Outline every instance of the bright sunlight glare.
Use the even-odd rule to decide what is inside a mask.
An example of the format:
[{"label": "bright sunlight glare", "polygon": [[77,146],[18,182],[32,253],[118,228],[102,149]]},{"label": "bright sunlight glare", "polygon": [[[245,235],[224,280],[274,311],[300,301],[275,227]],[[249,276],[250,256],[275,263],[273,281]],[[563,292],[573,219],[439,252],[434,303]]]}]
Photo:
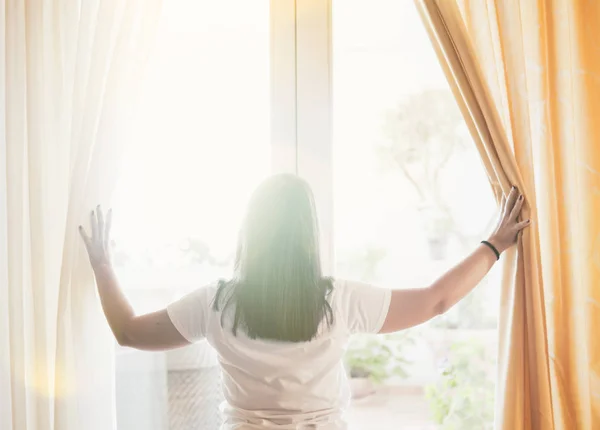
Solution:
[{"label": "bright sunlight glare", "polygon": [[133,255],[147,248],[196,236],[209,245],[213,254],[224,256],[231,252],[244,207],[250,192],[270,171],[269,117],[269,3],[239,0],[211,1],[185,0],[171,0],[165,3],[155,50],[152,55],[133,135],[122,170],[122,175],[114,203],[115,217],[114,238]]}]

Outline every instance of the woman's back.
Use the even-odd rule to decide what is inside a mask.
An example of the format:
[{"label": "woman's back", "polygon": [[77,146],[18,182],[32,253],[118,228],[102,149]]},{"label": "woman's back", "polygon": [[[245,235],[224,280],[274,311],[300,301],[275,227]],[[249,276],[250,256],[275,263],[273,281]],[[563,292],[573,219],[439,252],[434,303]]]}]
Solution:
[{"label": "woman's back", "polygon": [[354,333],[394,332],[423,323],[450,308],[477,285],[504,251],[516,242],[520,231],[529,225],[529,221],[517,221],[524,201],[514,186],[503,205],[501,218],[494,234],[459,264],[427,288],[385,290],[354,282],[334,281],[322,274],[320,258],[318,223],[312,193],[307,183],[291,175],[278,175],[265,181],[253,194],[239,235],[234,272],[230,280],[200,289],[159,311],[137,317],[121,290],[111,265],[109,252],[110,214],[105,225],[102,211],[92,212],[92,238],[80,229],[94,269],[102,306],[112,331],[120,344],[147,350],[163,350],[175,348],[206,338],[218,351],[224,378],[226,430],[275,429],[306,429],[337,430],[345,428],[341,417],[350,397],[342,360],[348,337]]},{"label": "woman's back", "polygon": [[211,309],[210,305],[217,291],[217,286],[211,286],[200,289],[168,307],[169,316],[179,331],[191,342],[205,337],[218,353],[223,375],[223,386],[227,403],[224,409],[227,428],[252,428],[238,426],[255,424],[261,428],[286,428],[292,426],[330,423],[333,429],[344,428],[342,415],[349,402],[349,387],[342,359],[350,334],[364,332],[377,333],[385,320],[392,292],[358,283],[336,280],[329,300],[334,316],[334,323],[330,326],[324,319],[315,338],[306,342],[287,342],[252,339],[240,330],[234,335],[231,331],[233,311],[223,317],[221,313]]}]

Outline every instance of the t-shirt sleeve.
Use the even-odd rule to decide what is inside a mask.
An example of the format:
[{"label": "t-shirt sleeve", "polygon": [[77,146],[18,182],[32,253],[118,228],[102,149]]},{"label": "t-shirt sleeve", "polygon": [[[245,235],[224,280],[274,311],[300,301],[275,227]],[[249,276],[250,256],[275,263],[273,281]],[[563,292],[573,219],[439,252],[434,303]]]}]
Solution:
[{"label": "t-shirt sleeve", "polygon": [[337,287],[341,289],[337,291],[341,314],[344,318],[350,333],[354,334],[359,333],[378,333],[381,329],[387,316],[391,299],[391,290],[382,288],[359,282],[349,281],[341,281]]},{"label": "t-shirt sleeve", "polygon": [[212,287],[202,287],[186,295],[167,306],[167,313],[172,323],[183,337],[190,342],[195,342],[205,338],[207,334],[209,314],[211,311],[211,304],[216,290]]}]

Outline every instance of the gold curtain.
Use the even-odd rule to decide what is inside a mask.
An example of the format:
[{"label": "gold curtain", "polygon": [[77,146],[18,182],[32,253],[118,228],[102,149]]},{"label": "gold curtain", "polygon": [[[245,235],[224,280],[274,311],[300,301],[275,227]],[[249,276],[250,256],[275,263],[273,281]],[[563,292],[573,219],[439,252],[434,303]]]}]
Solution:
[{"label": "gold curtain", "polygon": [[502,289],[498,380],[496,402],[496,428],[504,430],[553,429],[600,429],[600,334],[600,294],[600,121],[600,1],[590,0],[415,0],[455,95],[484,163],[497,199],[514,184],[520,188],[528,200],[523,217],[531,217],[535,223],[522,237],[517,249],[507,255]]}]

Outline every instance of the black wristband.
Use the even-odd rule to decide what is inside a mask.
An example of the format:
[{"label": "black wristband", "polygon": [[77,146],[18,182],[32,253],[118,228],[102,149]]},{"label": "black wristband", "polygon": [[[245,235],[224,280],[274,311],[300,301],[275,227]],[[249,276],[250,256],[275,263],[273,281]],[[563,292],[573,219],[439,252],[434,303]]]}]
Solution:
[{"label": "black wristband", "polygon": [[484,240],[481,243],[489,247],[495,254],[498,261],[500,258],[500,253],[496,247],[489,242]]}]

